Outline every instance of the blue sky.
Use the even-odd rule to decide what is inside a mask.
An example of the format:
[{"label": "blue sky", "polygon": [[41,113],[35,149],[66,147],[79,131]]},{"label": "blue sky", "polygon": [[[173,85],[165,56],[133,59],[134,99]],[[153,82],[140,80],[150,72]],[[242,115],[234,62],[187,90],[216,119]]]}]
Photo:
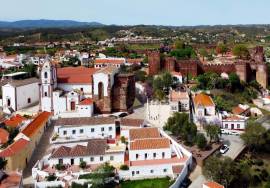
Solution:
[{"label": "blue sky", "polygon": [[26,19],[65,19],[83,21],[97,21],[106,24],[114,24],[125,25],[144,24],[167,25],[174,25],[178,26],[185,25],[204,25],[227,24],[270,24],[270,0],[0,0],[1,2],[0,20],[5,21],[10,21]]}]

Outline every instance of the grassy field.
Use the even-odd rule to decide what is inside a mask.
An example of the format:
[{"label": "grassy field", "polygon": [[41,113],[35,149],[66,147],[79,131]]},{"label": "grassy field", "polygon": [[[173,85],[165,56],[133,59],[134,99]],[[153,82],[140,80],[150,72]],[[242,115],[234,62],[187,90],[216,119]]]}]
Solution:
[{"label": "grassy field", "polygon": [[123,182],[120,184],[120,188],[168,188],[172,183],[169,178],[162,178],[158,179],[151,179],[143,180],[127,181]]}]

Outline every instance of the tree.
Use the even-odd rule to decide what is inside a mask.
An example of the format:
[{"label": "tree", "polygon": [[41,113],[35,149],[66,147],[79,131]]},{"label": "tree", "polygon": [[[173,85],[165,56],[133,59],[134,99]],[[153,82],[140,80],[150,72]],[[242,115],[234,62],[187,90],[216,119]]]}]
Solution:
[{"label": "tree", "polygon": [[200,50],[199,48],[199,53],[203,58],[203,62],[206,56],[207,58],[208,56],[209,55],[206,49],[205,48],[201,48]]},{"label": "tree", "polygon": [[160,101],[164,100],[166,95],[165,94],[163,90],[157,89],[156,91],[155,89],[154,97],[159,101]]},{"label": "tree", "polygon": [[226,52],[227,54],[228,48],[224,43],[218,43],[217,48],[216,46],[216,50],[217,54],[222,54],[222,57]]},{"label": "tree", "polygon": [[156,90],[163,90],[164,86],[164,84],[162,78],[159,76],[153,80],[153,89]]},{"label": "tree", "polygon": [[140,70],[135,72],[135,77],[136,81],[138,81],[145,82],[145,81],[147,77],[146,75],[147,75],[145,71],[142,71]]},{"label": "tree", "polygon": [[168,72],[166,72],[162,74],[162,81],[165,89],[167,90],[171,87],[173,83],[173,79],[172,75]]},{"label": "tree", "polygon": [[265,136],[267,132],[267,131],[262,125],[255,123],[249,123],[246,127],[245,132],[241,136],[242,139],[248,147],[249,149],[253,149],[255,150],[259,148],[264,144],[266,143],[266,139]]},{"label": "tree", "polygon": [[219,126],[217,125],[213,125],[209,124],[211,125],[206,125],[205,129],[207,134],[208,137],[209,135],[210,141],[210,142],[215,141],[213,142],[217,142],[219,141],[219,137],[221,134],[221,130]]},{"label": "tree", "polygon": [[235,73],[230,73],[229,76],[229,84],[230,82],[232,92],[233,92],[237,89],[241,89],[241,84],[239,76]]},{"label": "tree", "polygon": [[233,47],[235,48],[232,49],[233,55],[234,55],[241,59],[243,58],[247,58],[249,56],[249,52],[246,46],[242,44],[239,44]]},{"label": "tree", "polygon": [[85,161],[81,161],[79,166],[81,167],[79,168],[85,169],[86,167],[86,162]]},{"label": "tree", "polygon": [[185,46],[184,42],[180,40],[176,40],[174,44],[176,50],[177,49],[181,49],[185,48]]},{"label": "tree", "polygon": [[229,157],[219,158],[214,156],[209,158],[205,161],[205,162],[203,166],[203,175],[207,178],[217,182],[225,186],[226,187],[228,187],[230,183],[231,183],[235,176],[236,170],[234,161],[230,158]]},{"label": "tree", "polygon": [[205,134],[200,133],[198,135],[197,133],[196,139],[196,143],[199,149],[204,149],[207,145],[207,141],[204,135]]}]

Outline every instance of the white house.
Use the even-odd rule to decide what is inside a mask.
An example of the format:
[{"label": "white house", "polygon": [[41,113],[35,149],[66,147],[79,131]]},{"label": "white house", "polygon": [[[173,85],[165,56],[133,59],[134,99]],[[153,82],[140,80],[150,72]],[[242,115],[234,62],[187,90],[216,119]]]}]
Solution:
[{"label": "white house", "polygon": [[94,62],[94,67],[96,68],[100,68],[104,67],[113,66],[119,68],[120,68],[120,66],[125,64],[126,63],[126,59],[124,58],[118,58],[112,57],[114,58],[110,57],[107,57],[109,58],[96,58]]},{"label": "white house", "polygon": [[189,111],[190,107],[190,99],[187,91],[183,92],[179,91],[171,90],[169,96],[170,103],[171,107],[171,110],[175,112],[185,112]]},{"label": "white house", "polygon": [[232,115],[227,117],[222,118],[222,127],[220,128],[227,130],[233,130],[244,131],[247,123],[247,118],[243,116],[236,115]]},{"label": "white house", "polygon": [[31,106],[39,102],[39,88],[38,84],[39,80],[36,78],[27,78],[29,79],[19,80],[13,80],[9,81],[6,85],[2,86],[3,112],[9,113],[13,111],[15,111]]},{"label": "white house", "polygon": [[72,140],[80,140],[85,139],[102,138],[115,139],[116,135],[116,131],[115,120],[113,117],[84,117],[80,118],[60,118],[56,121],[54,129],[54,132],[58,135],[58,139],[56,141],[62,140],[66,141],[67,139]]}]

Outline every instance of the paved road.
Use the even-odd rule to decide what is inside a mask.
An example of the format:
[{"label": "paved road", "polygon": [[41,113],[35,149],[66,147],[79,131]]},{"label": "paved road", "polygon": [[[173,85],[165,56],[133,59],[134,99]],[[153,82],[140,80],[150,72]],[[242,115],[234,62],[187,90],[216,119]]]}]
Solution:
[{"label": "paved road", "polygon": [[49,147],[50,146],[49,141],[52,135],[53,131],[53,122],[46,130],[42,137],[31,158],[26,168],[24,169],[23,174],[23,181],[24,187],[34,187],[33,184],[32,172],[32,168],[36,163],[39,160],[45,155],[47,150]]},{"label": "paved road", "polygon": [[241,136],[231,135],[222,135],[223,142],[229,146],[229,150],[224,154],[222,155],[226,156],[231,157],[229,158],[235,159],[241,152],[245,147],[244,143],[240,137]]}]

